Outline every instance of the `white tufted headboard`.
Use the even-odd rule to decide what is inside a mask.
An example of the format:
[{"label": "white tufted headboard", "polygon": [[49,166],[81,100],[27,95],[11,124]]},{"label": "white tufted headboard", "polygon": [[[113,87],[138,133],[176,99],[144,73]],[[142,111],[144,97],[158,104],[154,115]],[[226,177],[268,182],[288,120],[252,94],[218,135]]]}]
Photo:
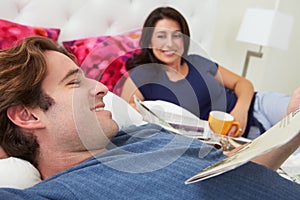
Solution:
[{"label": "white tufted headboard", "polygon": [[156,7],[169,5],[179,10],[186,18],[190,26],[192,40],[199,44],[209,52],[214,32],[215,20],[217,13],[217,8],[218,0],[0,0],[0,18],[10,20],[19,23],[32,26],[51,27],[60,28],[61,32],[59,37],[59,41],[71,40],[93,36],[110,35],[118,34],[142,27],[142,25],[147,15]]}]

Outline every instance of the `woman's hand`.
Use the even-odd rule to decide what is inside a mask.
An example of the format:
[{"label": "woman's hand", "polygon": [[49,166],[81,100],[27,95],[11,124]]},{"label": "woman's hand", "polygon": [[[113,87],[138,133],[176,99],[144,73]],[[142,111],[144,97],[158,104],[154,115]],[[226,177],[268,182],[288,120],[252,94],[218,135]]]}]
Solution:
[{"label": "woman's hand", "polygon": [[237,127],[235,126],[234,126],[229,130],[228,135],[229,136],[235,137],[239,137],[243,135],[245,131],[247,123],[248,117],[248,112],[238,111],[240,110],[235,109],[234,108],[230,114],[234,117],[234,120],[239,122],[240,124],[240,130],[238,134],[239,135],[235,135],[236,131],[237,131]]},{"label": "woman's hand", "polygon": [[[225,88],[232,90],[235,94],[237,98],[237,101],[233,109],[230,114],[234,116],[235,120],[240,122],[241,127],[241,131],[238,136],[242,136],[246,128],[248,117],[248,111],[252,101],[254,93],[254,89],[252,83],[248,80],[232,72],[221,66],[219,66],[216,78],[220,83],[224,85]],[[233,137],[236,130],[236,127],[232,127],[228,134]]]}]

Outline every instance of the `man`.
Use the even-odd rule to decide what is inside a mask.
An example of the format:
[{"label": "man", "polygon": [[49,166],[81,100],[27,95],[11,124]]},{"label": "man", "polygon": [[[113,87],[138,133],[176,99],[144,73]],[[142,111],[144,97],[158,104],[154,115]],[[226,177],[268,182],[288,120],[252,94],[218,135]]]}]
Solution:
[{"label": "man", "polygon": [[57,47],[56,44],[47,39],[39,37],[27,38],[20,46],[0,52],[0,95],[1,145],[9,156],[14,156],[28,160],[38,168],[44,180],[33,187],[23,190],[0,188],[0,198],[5,199],[127,199],[217,199],[248,199],[297,198],[300,194],[300,186],[279,176],[276,172],[265,167],[278,168],[287,156],[300,146],[300,134],[286,145],[256,160],[260,165],[251,162],[229,172],[201,182],[185,185],[184,181],[202,169],[224,158],[222,151],[215,149],[196,140],[171,134],[155,125],[149,124],[138,127],[132,126],[118,133],[118,127],[116,123],[111,117],[111,113],[105,109],[103,98],[108,91],[106,87],[100,83],[87,78],[68,53]]}]

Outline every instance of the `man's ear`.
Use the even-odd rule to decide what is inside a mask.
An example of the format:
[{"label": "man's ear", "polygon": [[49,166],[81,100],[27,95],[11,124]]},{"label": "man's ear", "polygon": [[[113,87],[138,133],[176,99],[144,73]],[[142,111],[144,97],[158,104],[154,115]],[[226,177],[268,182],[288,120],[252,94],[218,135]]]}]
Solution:
[{"label": "man's ear", "polygon": [[36,129],[43,128],[45,127],[38,117],[35,114],[32,109],[29,109],[22,105],[18,105],[16,106],[12,106],[7,109],[7,115],[10,120],[15,124],[20,127],[30,129]]}]

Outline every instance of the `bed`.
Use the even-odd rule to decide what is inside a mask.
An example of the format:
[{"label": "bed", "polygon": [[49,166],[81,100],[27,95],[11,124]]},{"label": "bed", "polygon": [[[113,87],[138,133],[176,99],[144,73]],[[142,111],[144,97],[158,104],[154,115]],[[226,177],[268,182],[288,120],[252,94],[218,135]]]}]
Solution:
[{"label": "bed", "polygon": [[[113,116],[121,128],[131,123],[139,124],[144,123],[140,115],[130,107],[124,108],[125,102],[113,93],[119,93],[120,87],[116,87],[119,77],[123,75],[122,69],[127,53],[135,49],[139,39],[140,30],[145,19],[149,12],[155,8],[161,6],[171,6],[179,10],[186,18],[190,26],[192,38],[191,47],[191,51],[202,52],[203,56],[208,56],[213,37],[217,12],[216,11],[218,0],[131,0],[44,0],[0,0],[0,49],[7,48],[14,44],[16,40],[33,35],[41,35],[52,39],[64,46],[73,53],[77,58],[78,63],[86,72],[89,77],[100,81],[106,84],[111,91],[105,100],[108,108],[112,110]],[[30,175],[24,183],[19,182],[19,184],[12,182],[7,185],[0,185],[4,186],[24,188],[34,184],[40,180],[38,172],[28,163],[14,159],[8,159],[6,164],[4,160],[0,163],[1,172],[4,172],[8,165],[17,167],[9,170],[16,172],[15,175],[22,174],[23,177],[26,174]],[[0,179],[7,181],[6,175],[12,174],[3,174]],[[115,64],[121,61],[122,66]],[[113,76],[109,76],[113,70]],[[25,169],[22,171],[16,171],[19,169]],[[96,69],[90,66],[97,66]],[[122,46],[119,44],[127,44]],[[118,115],[114,114],[118,111]]]},{"label": "bed", "polygon": [[[119,93],[121,89],[119,78],[123,75],[124,63],[128,55],[133,52],[138,44],[139,35],[143,22],[150,11],[159,6],[171,6],[179,10],[186,18],[190,26],[191,32],[191,52],[197,52],[208,58],[212,42],[216,25],[217,8],[219,0],[126,0],[44,0],[0,0],[0,48],[5,48],[12,44],[15,39],[22,37],[33,35],[42,35],[53,39],[76,55],[79,64],[86,72],[89,77],[100,81],[107,85],[111,92],[106,99],[107,105],[113,112],[113,117],[117,120],[120,127],[121,128],[129,123],[144,123],[140,115],[130,107],[122,111],[118,116],[114,114],[114,109],[119,110],[124,104],[123,100],[114,95]],[[8,33],[3,27],[9,27],[12,31]]]}]

